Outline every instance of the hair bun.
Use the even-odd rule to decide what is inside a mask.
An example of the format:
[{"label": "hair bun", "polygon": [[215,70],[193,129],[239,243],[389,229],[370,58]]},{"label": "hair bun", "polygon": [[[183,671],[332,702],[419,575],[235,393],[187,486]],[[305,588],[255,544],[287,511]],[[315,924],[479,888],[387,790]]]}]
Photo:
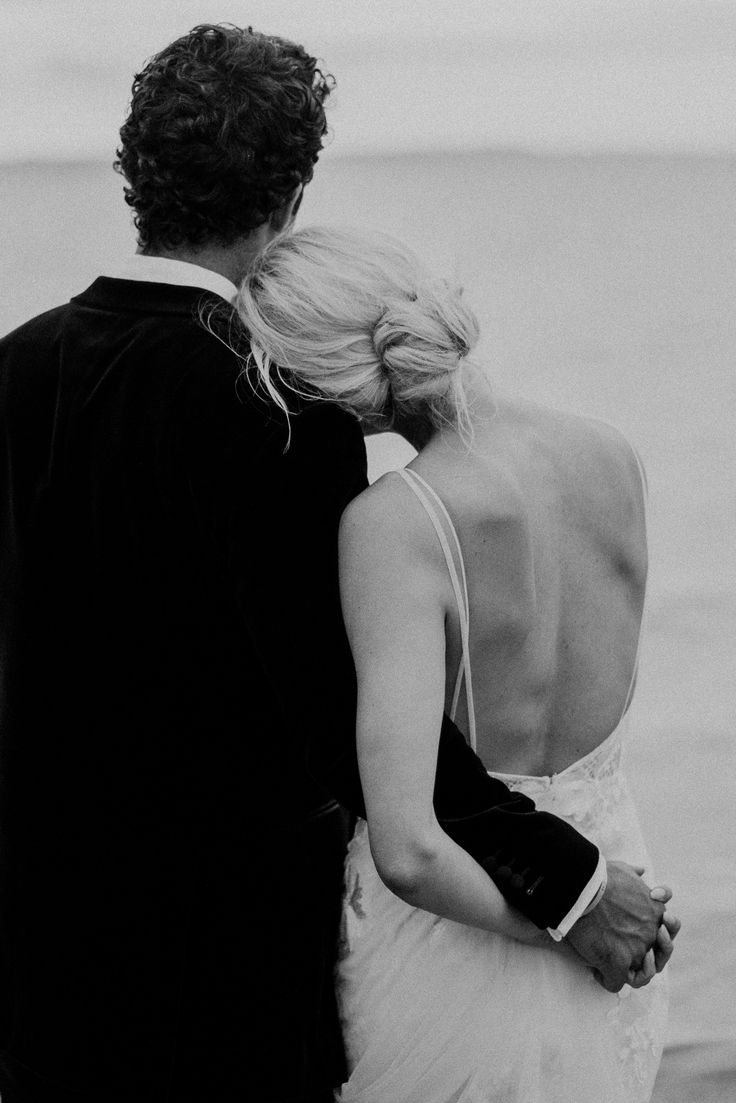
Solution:
[{"label": "hair bun", "polygon": [[474,313],[462,300],[462,288],[445,280],[423,280],[411,294],[396,298],[387,304],[375,323],[372,336],[376,355],[389,379],[394,408],[416,409],[424,403],[449,395],[453,388],[452,375],[477,342],[478,326]]}]

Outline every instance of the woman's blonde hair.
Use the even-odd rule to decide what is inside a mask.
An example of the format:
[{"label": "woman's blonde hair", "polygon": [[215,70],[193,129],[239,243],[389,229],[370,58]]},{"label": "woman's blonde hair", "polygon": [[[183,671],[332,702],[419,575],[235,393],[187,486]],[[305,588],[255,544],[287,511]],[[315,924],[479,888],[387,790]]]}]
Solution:
[{"label": "woman's blonde hair", "polygon": [[248,365],[256,368],[258,379],[276,404],[289,416],[282,388],[303,396],[325,398],[342,406],[373,428],[390,429],[410,418],[434,426],[450,425],[469,432],[467,401],[461,364],[479,339],[476,316],[463,300],[461,287],[447,280],[431,278],[409,249],[385,235],[368,235],[330,227],[311,227],[278,237],[261,253],[244,280],[235,305],[251,341]]}]

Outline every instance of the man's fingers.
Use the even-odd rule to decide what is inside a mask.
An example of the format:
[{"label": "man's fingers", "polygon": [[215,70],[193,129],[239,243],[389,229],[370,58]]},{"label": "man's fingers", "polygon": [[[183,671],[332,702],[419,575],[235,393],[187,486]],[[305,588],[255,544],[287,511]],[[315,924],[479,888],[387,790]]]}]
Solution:
[{"label": "man's fingers", "polygon": [[674,939],[681,929],[681,921],[675,916],[665,912],[662,921],[662,923],[667,930],[671,938]]},{"label": "man's fingers", "polygon": [[650,896],[652,899],[665,904],[671,900],[673,894],[671,888],[666,885],[659,885],[651,889]]},{"label": "man's fingers", "polygon": [[649,950],[645,956],[639,969],[629,971],[628,982],[632,988],[639,988],[643,987],[650,982],[655,975],[657,971],[655,959],[655,954],[653,950]]},{"label": "man's fingers", "polygon": [[611,993],[618,993],[623,987],[626,982],[626,978],[615,978],[605,975],[599,970],[593,968],[593,973],[595,978],[602,987],[607,991]]},{"label": "man's fingers", "polygon": [[609,992],[618,993],[628,981],[628,963],[624,964],[620,959],[616,960],[612,957],[592,969],[593,974],[598,983]]},{"label": "man's fingers", "polygon": [[656,968],[656,972],[659,973],[663,970],[670,958],[674,948],[671,936],[667,928],[663,923],[659,929],[656,941],[653,950]]}]

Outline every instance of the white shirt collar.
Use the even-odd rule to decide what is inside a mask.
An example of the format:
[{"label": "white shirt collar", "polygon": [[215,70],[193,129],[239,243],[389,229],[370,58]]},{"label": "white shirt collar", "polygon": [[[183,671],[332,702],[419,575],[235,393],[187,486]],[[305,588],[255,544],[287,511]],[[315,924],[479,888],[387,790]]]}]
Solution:
[{"label": "white shirt collar", "polygon": [[175,259],[137,254],[131,256],[113,272],[108,274],[114,278],[201,288],[209,291],[232,303],[238,292],[237,286],[221,274],[195,264]]}]

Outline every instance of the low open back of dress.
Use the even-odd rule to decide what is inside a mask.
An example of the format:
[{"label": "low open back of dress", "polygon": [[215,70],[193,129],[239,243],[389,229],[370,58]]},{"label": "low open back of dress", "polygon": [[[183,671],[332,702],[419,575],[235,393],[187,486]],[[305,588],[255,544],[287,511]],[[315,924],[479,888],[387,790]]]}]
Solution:
[{"label": "low open back of dress", "polygon": [[[451,720],[455,720],[462,686],[465,686],[469,742],[472,748],[477,751],[477,734],[470,651],[470,607],[467,577],[461,543],[449,513],[441,498],[430,484],[412,468],[404,468],[396,472],[411,490],[426,512],[433,526],[443,553],[456,602],[460,628],[462,650],[461,659],[455,682],[450,714]],[[638,633],[635,657],[623,709],[615,727],[601,743],[587,754],[565,769],[571,769],[589,758],[597,757],[601,747],[615,741],[620,732],[632,698],[637,676],[643,631],[643,612]],[[632,449],[638,465],[646,503],[646,477],[639,454]],[[502,779],[526,777],[531,775],[494,773]]]}]

